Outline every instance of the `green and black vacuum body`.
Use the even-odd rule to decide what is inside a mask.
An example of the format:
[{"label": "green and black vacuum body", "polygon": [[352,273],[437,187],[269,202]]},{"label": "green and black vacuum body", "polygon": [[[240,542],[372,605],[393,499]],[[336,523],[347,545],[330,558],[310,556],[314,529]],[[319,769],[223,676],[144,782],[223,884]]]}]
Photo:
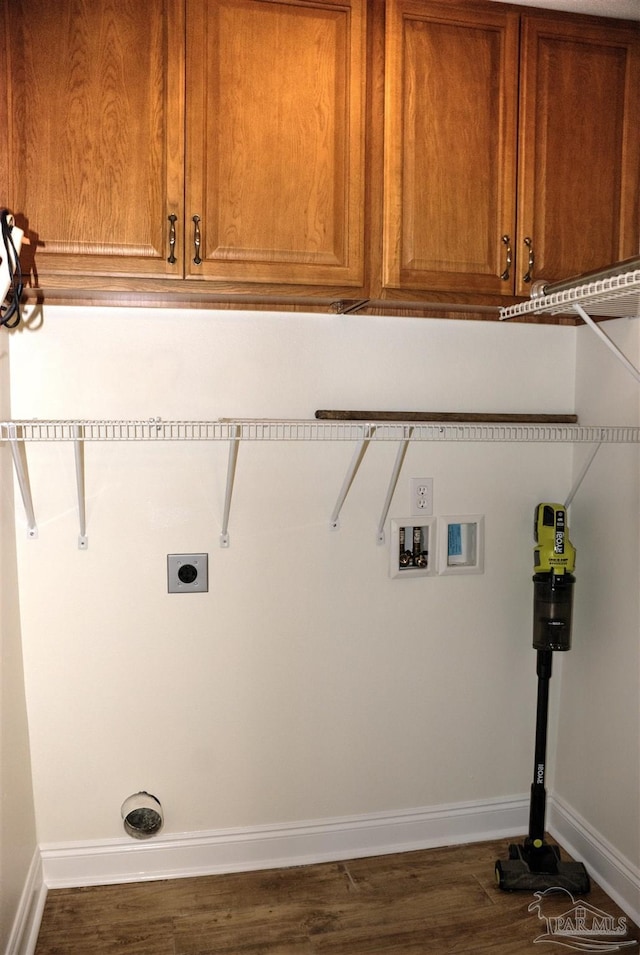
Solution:
[{"label": "green and black vacuum body", "polygon": [[582,863],[563,861],[559,849],[545,841],[546,790],[545,785],[549,689],[552,672],[553,652],[570,650],[575,560],[575,550],[568,537],[566,509],[562,504],[539,504],[535,510],[534,531],[535,546],[534,555],[533,645],[537,655],[537,706],[533,781],[531,787],[528,836],[522,844],[510,844],[507,859],[495,862],[496,883],[505,891],[542,891],[554,888],[567,890],[573,894],[584,894],[590,891],[589,875]]}]

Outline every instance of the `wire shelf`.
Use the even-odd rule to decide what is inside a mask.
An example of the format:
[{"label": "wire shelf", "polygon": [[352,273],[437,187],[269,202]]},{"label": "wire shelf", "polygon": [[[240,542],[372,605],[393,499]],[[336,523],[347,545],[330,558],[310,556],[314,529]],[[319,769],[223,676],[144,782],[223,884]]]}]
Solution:
[{"label": "wire shelf", "polygon": [[574,304],[580,305],[592,315],[604,317],[640,317],[640,268],[632,271],[628,271],[550,294],[530,299],[520,304],[500,309],[500,319],[504,320],[525,315],[554,314],[554,315],[575,313]]},{"label": "wire shelf", "polygon": [[221,419],[210,421],[152,420],[19,420],[0,422],[0,441],[34,442],[227,441],[262,441],[303,442],[326,441],[359,442],[363,441],[424,442],[581,443],[633,444],[640,443],[640,427],[525,424],[420,424],[413,422],[357,422],[309,420],[249,419]]}]

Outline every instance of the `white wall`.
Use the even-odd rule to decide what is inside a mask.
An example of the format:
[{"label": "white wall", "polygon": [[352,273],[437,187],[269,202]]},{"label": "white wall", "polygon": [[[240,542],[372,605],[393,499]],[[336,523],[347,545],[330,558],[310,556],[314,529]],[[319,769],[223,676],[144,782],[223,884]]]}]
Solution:
[{"label": "white wall", "polygon": [[[555,781],[556,791],[624,857],[637,867],[640,863],[640,639],[639,575],[640,563],[640,487],[637,446],[602,446],[571,508],[572,539],[577,548],[573,648],[561,663],[560,723]],[[637,383],[587,327],[578,330],[576,394],[576,408],[583,419],[595,424],[639,424],[640,397]],[[640,353],[640,321],[621,318],[602,327],[637,366]],[[588,448],[576,448],[576,470],[581,466]]]},{"label": "white wall", "polygon": [[[120,836],[120,805],[127,795],[145,787],[163,800],[168,833],[312,819],[434,805],[528,792],[531,770],[536,665],[531,645],[532,515],[536,502],[565,495],[571,483],[571,448],[545,445],[411,445],[389,516],[406,516],[409,476],[434,476],[436,513],[486,514],[486,573],[477,577],[389,580],[387,548],[376,546],[376,529],[397,448],[389,443],[371,446],[345,505],[337,534],[327,524],[354,449],[350,444],[244,444],[240,449],[230,523],[231,547],[218,548],[228,453],[225,444],[109,444],[86,447],[89,550],[78,551],[73,452],[69,445],[30,445],[28,451],[39,538],[27,541],[21,506],[17,504],[20,595],[39,841],[49,843]],[[49,307],[43,323],[11,336],[13,417],[206,418],[245,416],[309,418],[317,408],[551,412],[573,410],[575,329],[492,323],[317,315]],[[209,552],[210,592],[201,596],[166,594],[166,554],[192,551]]]},{"label": "white wall", "polygon": [[535,4],[531,4],[528,0],[497,0],[497,2],[506,2],[546,9],[550,11],[557,10],[601,16],[636,20],[640,19],[640,10],[637,0],[535,0]]},{"label": "white wall", "polygon": [[[18,910],[28,871],[36,849],[35,822],[21,648],[12,481],[12,464],[9,447],[0,446],[0,951],[5,951]],[[7,335],[0,336],[0,413],[3,420],[10,417],[8,343]]]}]

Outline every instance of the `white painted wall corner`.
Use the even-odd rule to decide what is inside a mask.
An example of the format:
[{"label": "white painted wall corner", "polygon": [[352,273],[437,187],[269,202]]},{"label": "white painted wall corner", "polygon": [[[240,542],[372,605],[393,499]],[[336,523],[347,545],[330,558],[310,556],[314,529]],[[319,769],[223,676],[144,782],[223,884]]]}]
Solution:
[{"label": "white painted wall corner", "polygon": [[640,869],[629,860],[603,836],[598,832],[577,812],[556,794],[551,794],[548,799],[548,831],[571,856],[584,863],[591,876],[636,924],[640,924]]},{"label": "white painted wall corner", "polygon": [[40,849],[36,849],[29,869],[5,952],[5,955],[33,955],[36,945],[47,894],[47,887],[44,880],[42,858]]}]

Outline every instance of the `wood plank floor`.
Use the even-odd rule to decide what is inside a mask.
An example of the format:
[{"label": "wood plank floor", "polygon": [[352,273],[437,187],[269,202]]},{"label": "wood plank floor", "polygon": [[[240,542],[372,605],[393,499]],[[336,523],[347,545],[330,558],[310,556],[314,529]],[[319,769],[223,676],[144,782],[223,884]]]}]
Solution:
[{"label": "wood plank floor", "polygon": [[[472,955],[515,955],[538,952],[567,955],[572,949],[551,939],[539,944],[549,925],[534,911],[528,911],[534,895],[502,892],[494,885],[494,859],[506,857],[506,842],[496,841],[301,867],[124,885],[52,890],[48,896],[35,955],[283,955]],[[586,901],[616,919],[625,915],[595,884]],[[567,911],[571,901],[566,895],[544,900],[544,917],[556,917]],[[626,940],[640,939],[639,929],[626,919]],[[638,952],[637,944],[621,950]]]}]

